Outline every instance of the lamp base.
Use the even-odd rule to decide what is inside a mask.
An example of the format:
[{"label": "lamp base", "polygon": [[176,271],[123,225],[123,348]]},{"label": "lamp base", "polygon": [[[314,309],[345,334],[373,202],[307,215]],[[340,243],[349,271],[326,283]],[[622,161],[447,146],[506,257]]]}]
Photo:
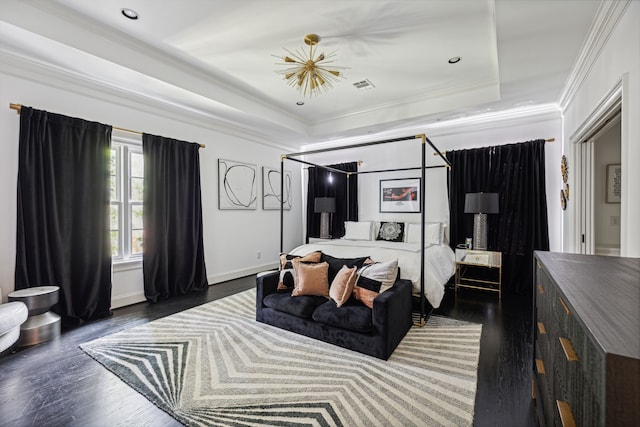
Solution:
[{"label": "lamp base", "polygon": [[473,241],[473,245],[474,249],[483,250],[487,250],[487,214],[481,213],[476,213],[474,216],[474,224]]},{"label": "lamp base", "polygon": [[330,231],[329,226],[329,218],[330,214],[327,212],[323,212],[321,213],[320,224],[320,236],[318,236],[322,239],[331,239]]}]

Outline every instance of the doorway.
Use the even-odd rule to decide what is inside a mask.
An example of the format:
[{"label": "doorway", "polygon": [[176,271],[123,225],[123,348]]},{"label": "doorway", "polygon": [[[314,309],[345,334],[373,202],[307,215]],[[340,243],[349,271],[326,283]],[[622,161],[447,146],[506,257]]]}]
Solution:
[{"label": "doorway", "polygon": [[621,245],[621,183],[620,178],[621,162],[621,98],[617,98],[606,112],[596,122],[577,142],[576,153],[576,191],[577,247],[579,253],[613,256],[619,256]]}]

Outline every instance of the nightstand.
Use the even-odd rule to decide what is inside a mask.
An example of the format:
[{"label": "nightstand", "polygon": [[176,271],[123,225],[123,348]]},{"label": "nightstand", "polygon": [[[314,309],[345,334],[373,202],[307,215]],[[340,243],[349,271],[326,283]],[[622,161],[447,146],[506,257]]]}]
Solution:
[{"label": "nightstand", "polygon": [[479,250],[461,249],[455,249],[456,258],[455,267],[455,288],[456,292],[461,287],[497,292],[501,301],[502,261],[502,256],[501,252]]}]

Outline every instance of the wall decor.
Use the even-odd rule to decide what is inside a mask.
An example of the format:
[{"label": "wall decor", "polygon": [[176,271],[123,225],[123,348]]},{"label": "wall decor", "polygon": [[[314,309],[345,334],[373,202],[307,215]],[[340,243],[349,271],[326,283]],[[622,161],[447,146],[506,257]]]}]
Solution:
[{"label": "wall decor", "polygon": [[257,209],[257,169],[256,165],[246,163],[232,160],[218,159],[219,184],[218,199],[218,206],[220,210],[253,210]]},{"label": "wall decor", "polygon": [[562,188],[560,191],[560,196],[561,206],[562,210],[566,210],[567,201],[564,190]]},{"label": "wall decor", "polygon": [[567,159],[565,155],[562,155],[561,162],[561,173],[564,184],[568,182],[568,169],[569,171],[568,163]]},{"label": "wall decor", "polygon": [[[281,206],[281,199],[280,195],[281,187],[281,173],[279,169],[263,166],[262,171],[262,183],[263,205],[263,210],[279,210]],[[291,202],[292,176],[291,171],[285,170],[284,173],[283,189],[284,195],[284,203],[283,208],[286,210],[290,210],[292,205]]]},{"label": "wall decor", "polygon": [[420,188],[421,182],[420,178],[410,178],[406,179],[396,179],[380,180],[380,212],[395,212],[416,213],[420,212]]},{"label": "wall decor", "polygon": [[606,167],[606,203],[621,203],[621,164],[608,164]]}]

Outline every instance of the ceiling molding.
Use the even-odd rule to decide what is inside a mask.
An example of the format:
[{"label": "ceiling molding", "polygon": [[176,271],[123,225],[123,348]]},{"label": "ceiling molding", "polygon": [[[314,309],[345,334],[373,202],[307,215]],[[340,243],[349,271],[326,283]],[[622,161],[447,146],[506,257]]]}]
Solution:
[{"label": "ceiling molding", "polygon": [[[84,96],[92,96],[106,102],[140,110],[147,113],[193,125],[250,141],[262,145],[280,150],[289,151],[296,149],[296,145],[287,145],[275,140],[271,139],[263,133],[256,132],[251,129],[241,127],[234,123],[225,121],[214,115],[200,110],[196,110],[160,99],[147,96],[91,79],[84,75],[74,73],[25,58],[0,50],[0,72],[19,78],[71,92]],[[17,99],[11,102],[21,103],[25,101]],[[148,132],[154,133],[152,129]]]},{"label": "ceiling molding", "polygon": [[486,113],[428,124],[395,129],[391,132],[383,132],[323,142],[304,145],[302,151],[326,148],[337,146],[406,136],[411,135],[426,134],[429,138],[433,138],[448,135],[452,135],[476,132],[484,130],[526,125],[551,120],[561,119],[561,111],[558,105],[554,103],[523,107]]},{"label": "ceiling molding", "polygon": [[560,108],[564,111],[572,101],[580,88],[589,75],[592,68],[601,54],[606,44],[631,2],[631,0],[617,0],[613,1],[602,1],[580,51],[580,53],[569,76],[558,101]]}]

